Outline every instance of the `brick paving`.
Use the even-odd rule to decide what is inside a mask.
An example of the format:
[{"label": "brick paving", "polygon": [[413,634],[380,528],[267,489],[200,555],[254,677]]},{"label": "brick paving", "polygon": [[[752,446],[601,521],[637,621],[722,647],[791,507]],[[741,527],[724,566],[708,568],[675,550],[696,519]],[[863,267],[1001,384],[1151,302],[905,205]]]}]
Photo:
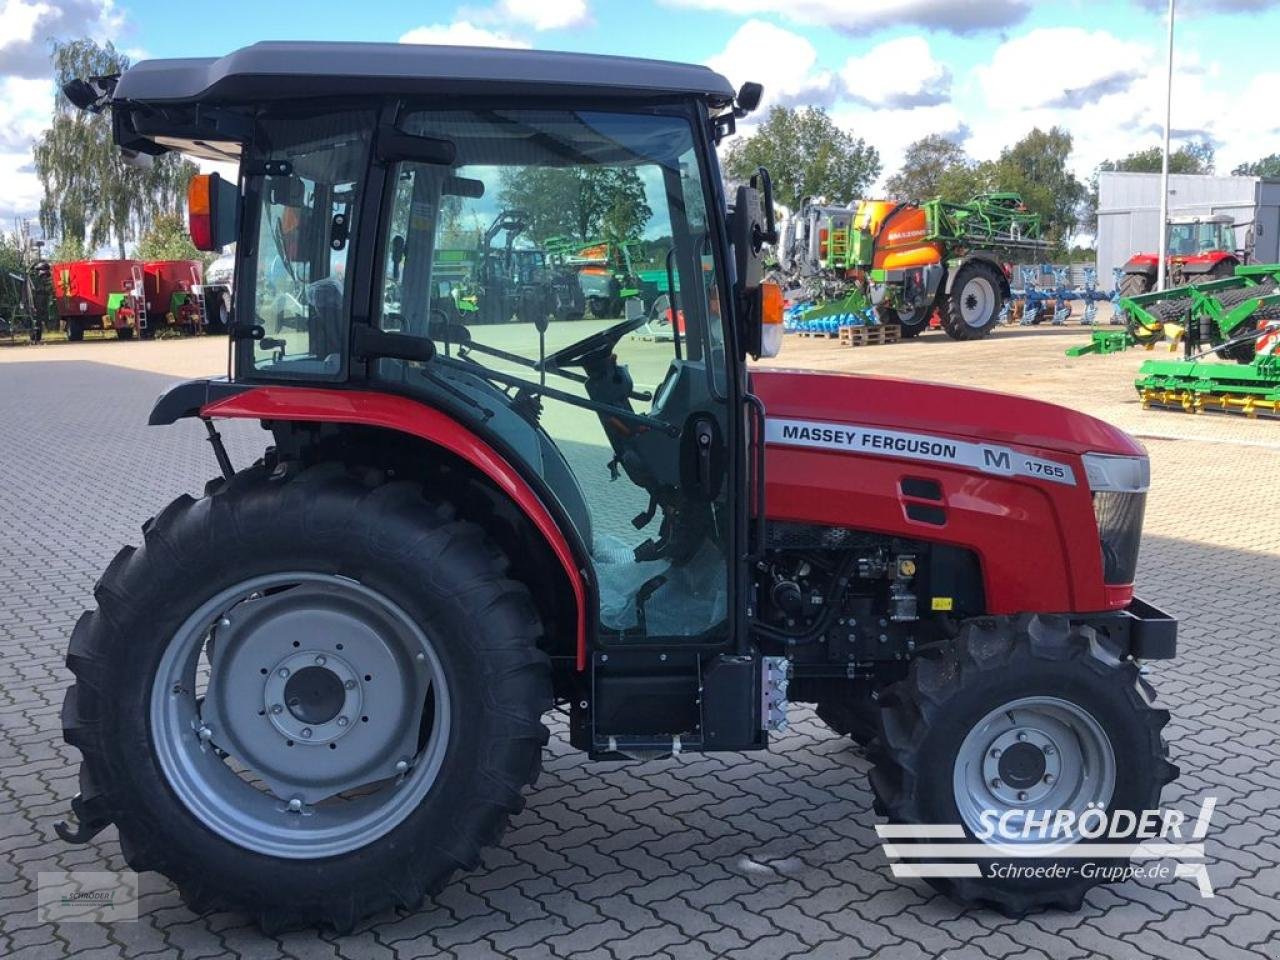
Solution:
[{"label": "brick paving", "polygon": [[[52,828],[76,790],[77,751],[62,744],[58,713],[70,676],[61,664],[66,638],[98,575],[120,544],[138,541],[138,524],[176,494],[198,491],[214,466],[198,423],[147,429],[144,415],[170,376],[80,360],[93,347],[126,357],[114,344],[85,345],[85,353],[0,366],[0,956],[345,958],[478,957],[668,958],[879,957],[1223,958],[1280,956],[1280,667],[1275,586],[1280,580],[1280,517],[1273,500],[1280,463],[1280,424],[1247,424],[1135,411],[1096,366],[1059,377],[1054,343],[1037,347],[1009,342],[1019,368],[987,366],[987,376],[1024,377],[1021,364],[1041,364],[1054,391],[1147,436],[1155,474],[1140,576],[1144,595],[1183,618],[1180,659],[1153,665],[1151,678],[1175,717],[1166,732],[1183,775],[1166,793],[1166,801],[1189,812],[1207,795],[1219,798],[1207,849],[1217,898],[1201,899],[1186,879],[1155,886],[1132,882],[1093,891],[1077,914],[1047,913],[1016,922],[987,911],[959,909],[921,884],[893,880],[877,847],[865,759],[853,744],[830,735],[807,709],[792,708],[792,727],[767,755],[701,755],[641,763],[591,764],[567,747],[564,726],[555,723],[544,774],[500,847],[416,914],[375,917],[349,938],[304,931],[265,938],[242,915],[191,915],[164,877],[144,873],[138,922],[40,924],[35,910],[39,871],[123,869],[114,828],[80,848],[59,843]],[[976,377],[972,364],[952,370],[966,348],[911,344],[833,355],[788,343],[790,363],[883,370],[957,380]],[[259,452],[265,435],[254,425],[234,424],[224,429],[234,460],[243,464]]]}]

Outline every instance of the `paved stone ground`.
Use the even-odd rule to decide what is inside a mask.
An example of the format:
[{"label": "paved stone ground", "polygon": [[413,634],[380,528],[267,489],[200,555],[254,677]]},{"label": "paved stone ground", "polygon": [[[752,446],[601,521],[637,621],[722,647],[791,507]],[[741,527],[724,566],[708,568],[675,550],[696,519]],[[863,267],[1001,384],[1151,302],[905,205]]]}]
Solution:
[{"label": "paved stone ground", "polygon": [[[307,932],[264,938],[240,915],[192,916],[162,876],[142,875],[141,919],[137,923],[41,925],[35,912],[39,871],[123,869],[114,828],[83,848],[61,845],[51,830],[76,789],[77,752],[61,742],[58,712],[69,677],[61,662],[66,639],[95,579],[121,543],[138,541],[138,524],[179,492],[195,491],[214,471],[198,424],[147,429],[144,413],[169,376],[89,362],[95,347],[117,365],[134,344],[85,345],[82,354],[27,353],[14,365],[0,352],[0,956],[405,958],[434,956],[607,958],[749,956],[890,957],[1219,958],[1280,957],[1280,657],[1275,588],[1280,579],[1280,516],[1273,491],[1280,471],[1280,424],[1213,424],[1174,414],[1137,414],[1100,365],[1059,376],[1055,359],[1062,344],[1008,342],[1008,364],[987,363],[995,348],[984,343],[953,370],[961,353],[924,343],[822,356],[830,347],[788,345],[790,363],[883,370],[942,379],[1022,378],[1024,364],[1039,364],[1063,398],[1146,433],[1156,473],[1140,575],[1145,596],[1183,618],[1180,660],[1154,666],[1152,679],[1175,718],[1166,731],[1183,774],[1165,798],[1189,812],[1207,795],[1220,801],[1207,845],[1217,898],[1203,900],[1186,879],[1152,887],[1133,882],[1092,892],[1083,911],[1011,921],[986,911],[962,911],[918,883],[892,880],[876,842],[865,758],[847,742],[830,736],[806,709],[793,708],[791,729],[768,755],[718,755],[642,763],[592,765],[566,747],[563,725],[555,725],[543,777],[500,847],[420,913],[377,917],[347,939]],[[263,433],[241,423],[226,429],[233,457],[243,463],[260,450]],[[215,361],[217,345],[191,345]]]}]

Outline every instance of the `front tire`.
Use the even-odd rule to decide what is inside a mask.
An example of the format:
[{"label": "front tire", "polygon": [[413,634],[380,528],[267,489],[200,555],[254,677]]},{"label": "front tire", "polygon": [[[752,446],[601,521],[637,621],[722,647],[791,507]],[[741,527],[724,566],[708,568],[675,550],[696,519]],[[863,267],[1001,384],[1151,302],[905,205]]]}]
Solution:
[{"label": "front tire", "polygon": [[[1160,731],[1169,719],[1168,712],[1151,706],[1155,695],[1133,661],[1120,658],[1107,638],[1089,628],[1071,626],[1061,617],[1024,616],[1016,619],[966,623],[952,651],[914,661],[908,676],[883,694],[882,737],[875,747],[871,781],[878,811],[895,824],[961,824],[969,842],[985,842],[980,809],[1009,814],[1017,831],[1025,815],[1046,810],[1072,810],[1077,818],[1095,802],[1112,814],[1119,810],[1141,812],[1157,807],[1162,787],[1177,776]],[[977,859],[980,877],[928,877],[928,883],[962,904],[991,906],[1012,917],[1047,907],[1078,909],[1087,890],[1107,880],[1072,869],[1066,875],[1035,878],[998,876],[1003,865],[1082,864],[1080,859]],[[1098,865],[1128,864],[1098,857]]]},{"label": "front tire", "polygon": [[[64,736],[83,753],[80,792],[117,825],[124,857],[134,871],[155,870],[171,878],[192,910],[230,909],[252,915],[267,930],[322,924],[344,931],[369,914],[393,907],[414,908],[459,869],[472,869],[523,804],[522,789],[536,779],[547,734],[540,715],[551,706],[550,661],[538,648],[542,627],[526,587],[505,577],[506,559],[478,527],[429,502],[415,483],[362,484],[331,463],[287,477],[251,467],[198,500],[180,497],[144,527],[144,545],[120,551],[94,589],[99,608],[80,617],[66,659],[76,679],[63,704]],[[298,687],[274,689],[291,668]]]},{"label": "front tire", "polygon": [[900,337],[904,339],[916,337],[928,328],[930,318],[933,311],[933,304],[932,300],[908,312],[901,312],[891,307],[878,305],[875,309],[877,318],[882,325],[898,325],[900,332]]},{"label": "front tire", "polygon": [[985,338],[999,321],[1003,300],[1001,279],[993,267],[978,259],[962,265],[956,275],[951,291],[947,296],[942,314],[943,325],[948,335],[957,340],[975,340]]}]

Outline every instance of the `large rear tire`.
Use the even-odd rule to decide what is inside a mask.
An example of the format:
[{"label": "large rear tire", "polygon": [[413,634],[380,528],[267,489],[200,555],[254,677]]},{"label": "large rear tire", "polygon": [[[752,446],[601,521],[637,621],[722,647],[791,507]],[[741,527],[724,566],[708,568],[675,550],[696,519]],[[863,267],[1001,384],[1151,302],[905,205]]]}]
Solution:
[{"label": "large rear tire", "polygon": [[1153,279],[1145,273],[1127,273],[1122,276],[1118,289],[1118,296],[1122,298],[1138,296],[1150,292],[1153,286]]},{"label": "large rear tire", "polygon": [[155,870],[169,877],[194,912],[228,909],[251,914],[266,931],[315,924],[346,930],[367,915],[392,907],[414,908],[459,869],[472,869],[523,804],[522,789],[536,779],[547,734],[540,715],[551,706],[550,660],[538,648],[541,624],[526,587],[505,577],[507,559],[477,526],[454,519],[449,507],[429,503],[416,483],[359,483],[334,463],[287,477],[251,467],[197,501],[184,495],[144,526],[144,545],[120,551],[94,589],[99,608],[80,617],[66,659],[76,679],[63,704],[64,736],[84,754],[79,783],[85,800],[117,826],[125,861],[136,871]]},{"label": "large rear tire", "polygon": [[1001,279],[995,268],[981,260],[972,260],[959,267],[950,292],[945,298],[942,316],[943,325],[948,335],[957,340],[975,340],[985,338],[999,322],[1003,299]]},{"label": "large rear tire", "polygon": [[[875,744],[871,779],[877,811],[896,824],[961,824],[970,842],[984,842],[982,811],[1009,812],[1018,831],[1025,813],[1069,809],[1077,817],[1096,803],[1109,812],[1156,809],[1163,786],[1178,776],[1160,732],[1170,715],[1152,706],[1154,695],[1133,661],[1121,658],[1108,639],[1089,628],[1071,627],[1065,618],[1026,616],[1013,619],[966,623],[953,650],[913,661],[908,677],[882,694],[882,738]],[[987,905],[1013,917],[1046,907],[1078,909],[1087,890],[1108,879],[1073,868],[1065,876],[1019,877],[998,876],[1002,864],[1127,865],[1128,859],[1020,859],[1007,856],[1003,860],[975,857],[982,876],[926,878],[928,883],[964,905]]]}]

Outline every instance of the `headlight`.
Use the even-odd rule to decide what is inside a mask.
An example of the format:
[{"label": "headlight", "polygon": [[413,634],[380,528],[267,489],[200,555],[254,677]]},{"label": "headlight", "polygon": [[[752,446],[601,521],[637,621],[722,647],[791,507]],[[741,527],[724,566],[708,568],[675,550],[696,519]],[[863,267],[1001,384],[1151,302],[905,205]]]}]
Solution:
[{"label": "headlight", "polygon": [[1145,457],[1126,457],[1098,454],[1084,454],[1083,459],[1086,474],[1090,486],[1102,553],[1105,583],[1116,585],[1131,584],[1135,578],[1139,547],[1150,475],[1149,460]]}]

